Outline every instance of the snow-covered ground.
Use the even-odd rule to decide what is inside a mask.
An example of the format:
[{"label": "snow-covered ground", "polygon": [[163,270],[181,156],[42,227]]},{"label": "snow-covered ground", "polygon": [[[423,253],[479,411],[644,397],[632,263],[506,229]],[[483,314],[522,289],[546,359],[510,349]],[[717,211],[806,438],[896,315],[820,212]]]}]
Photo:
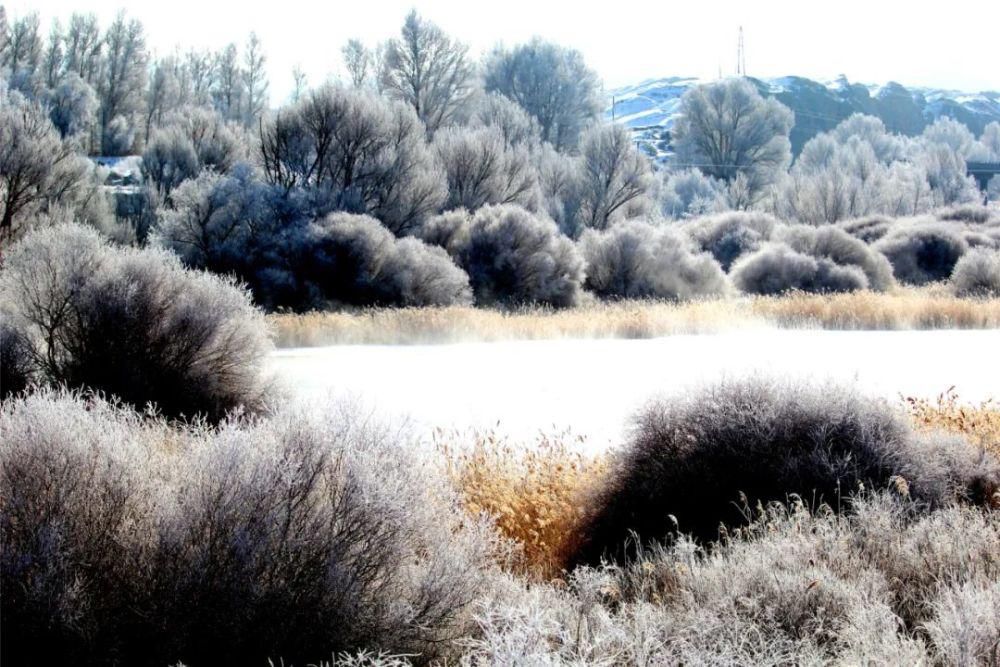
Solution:
[{"label": "snow-covered ground", "polygon": [[973,402],[1000,396],[1000,331],[849,332],[792,330],[759,330],[710,335],[681,335],[649,340],[568,340],[404,346],[341,346],[277,350],[271,361],[279,380],[300,398],[318,402],[350,398],[395,421],[405,418],[418,434],[427,435],[435,428],[491,428],[517,439],[566,430],[587,437],[588,447],[599,448],[620,441],[632,413],[652,396],[679,392],[701,383],[759,373],[819,381],[830,378],[855,385],[861,392],[896,399],[900,394],[932,397],[954,385],[962,398]]}]

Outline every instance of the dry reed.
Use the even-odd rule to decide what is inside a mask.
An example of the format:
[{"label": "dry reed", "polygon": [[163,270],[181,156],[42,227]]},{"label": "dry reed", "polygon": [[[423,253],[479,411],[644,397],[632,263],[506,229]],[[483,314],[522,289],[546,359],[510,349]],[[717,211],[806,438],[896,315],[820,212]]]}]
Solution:
[{"label": "dry reed", "polygon": [[932,400],[907,397],[905,400],[912,418],[920,428],[943,430],[965,436],[971,443],[1000,455],[1000,404],[991,399],[974,405],[962,403],[952,387]]},{"label": "dry reed", "polygon": [[475,516],[484,513],[491,516],[502,535],[515,541],[519,548],[518,558],[513,559],[514,569],[520,573],[543,580],[561,577],[569,557],[578,547],[589,511],[591,494],[601,486],[607,469],[607,456],[587,456],[574,449],[581,441],[566,433],[551,436],[541,435],[534,447],[513,444],[492,433],[473,433],[471,438],[463,438],[460,434],[437,431],[436,438],[438,449],[443,453],[449,477],[456,486],[466,511]]},{"label": "dry reed", "polygon": [[270,315],[279,347],[302,347],[341,344],[416,344],[482,341],[575,338],[648,338],[678,334],[712,333],[750,327],[899,330],[938,328],[984,329],[1000,327],[1000,298],[980,299],[952,297],[940,286],[921,288],[899,288],[887,293],[865,292],[824,295],[797,293],[776,297],[704,300],[680,303],[659,301],[596,302],[576,308],[557,310],[538,307],[504,310],[463,307],[405,308],[376,308],[352,311]]}]

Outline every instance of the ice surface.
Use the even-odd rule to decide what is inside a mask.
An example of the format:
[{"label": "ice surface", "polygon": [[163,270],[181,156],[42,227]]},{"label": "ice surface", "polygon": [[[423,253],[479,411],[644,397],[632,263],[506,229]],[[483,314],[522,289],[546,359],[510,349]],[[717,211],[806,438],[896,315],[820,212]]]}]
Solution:
[{"label": "ice surface", "polygon": [[395,420],[407,417],[418,434],[428,435],[434,428],[493,428],[514,438],[530,439],[541,431],[549,433],[568,429],[587,438],[588,446],[596,449],[620,442],[633,412],[654,395],[681,392],[700,383],[760,373],[811,380],[833,379],[852,384],[865,393],[896,399],[902,394],[930,398],[954,385],[963,400],[977,401],[1000,396],[1000,331],[956,331],[856,332],[767,329],[708,335],[682,335],[646,340],[567,340],[400,346],[344,346],[286,349],[274,353],[271,362],[279,378],[297,397],[319,401],[350,397]]}]

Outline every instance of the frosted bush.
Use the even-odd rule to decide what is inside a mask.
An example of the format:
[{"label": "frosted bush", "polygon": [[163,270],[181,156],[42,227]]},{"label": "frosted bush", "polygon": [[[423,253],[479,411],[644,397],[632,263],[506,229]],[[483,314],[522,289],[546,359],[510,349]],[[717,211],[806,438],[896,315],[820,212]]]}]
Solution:
[{"label": "frosted bush", "polygon": [[958,296],[1000,297],[1000,250],[974,249],[962,256],[956,264],[950,280],[951,287]]},{"label": "frosted bush", "polygon": [[956,438],[940,435],[918,438],[897,411],[884,402],[872,400],[837,386],[787,384],[755,378],[712,385],[688,396],[651,403],[637,415],[629,444],[617,457],[608,485],[602,491],[578,561],[595,564],[603,557],[617,558],[635,553],[637,543],[663,539],[679,530],[706,542],[718,538],[721,526],[737,527],[746,523],[748,508],[796,495],[813,504],[825,502],[838,509],[849,504],[847,498],[860,488],[883,489],[898,479],[905,480],[907,496],[928,506],[943,506],[962,498],[988,505],[1000,484],[1000,463]]},{"label": "frosted bush", "polygon": [[874,251],[864,242],[853,237],[845,231],[829,225],[817,227],[797,225],[780,228],[775,238],[785,243],[794,250],[808,255],[821,261],[826,259],[842,267],[856,267],[864,273],[868,289],[883,291],[894,285],[892,267],[883,254]]},{"label": "frosted bush", "polygon": [[166,416],[200,415],[217,420],[234,409],[261,409],[268,389],[262,366],[271,346],[262,314],[251,305],[248,293],[232,280],[183,269],[175,255],[161,250],[118,249],[108,245],[92,230],[73,224],[33,232],[10,249],[0,281],[0,300],[29,345],[39,381],[105,392],[139,408],[153,402]]},{"label": "frosted bush", "polygon": [[468,273],[478,305],[513,305],[533,303],[562,307],[575,305],[580,298],[584,274],[584,263],[573,242],[561,234],[553,222],[513,205],[485,206],[476,212],[469,224],[468,235],[458,246],[455,252],[456,261]]},{"label": "frosted bush", "polygon": [[895,220],[889,217],[880,215],[869,216],[847,220],[838,223],[838,227],[853,236],[866,243],[870,244],[884,237],[894,225]]},{"label": "frosted bush", "polygon": [[695,241],[702,250],[710,252],[722,266],[727,272],[734,262],[742,256],[759,248],[763,242],[770,240],[776,227],[781,223],[775,218],[767,214],[752,212],[730,212],[719,215],[695,219],[685,224],[683,228]]},{"label": "frosted bush", "polygon": [[933,618],[922,626],[929,636],[937,657],[942,664],[964,665],[985,664],[995,660],[1000,642],[1000,581],[995,580],[991,583],[979,582],[966,582],[960,585],[941,584],[941,590],[933,603]]},{"label": "frosted bush", "polygon": [[794,249],[783,243],[770,242],[756,251],[743,257],[732,266],[730,275],[736,288],[747,294],[775,295],[794,290],[821,293],[848,292],[869,288],[869,282],[863,270],[857,266],[841,265],[825,257],[817,258]]},{"label": "frosted bush", "polygon": [[728,281],[720,266],[710,254],[695,251],[692,243],[682,232],[663,226],[659,227],[639,221],[627,221],[613,226],[605,232],[586,231],[580,240],[579,247],[587,265],[585,286],[599,296],[615,298],[646,298],[651,297],[681,300],[726,294],[728,290]]},{"label": "frosted bush", "polygon": [[960,228],[953,224],[937,222],[925,217],[900,222],[885,236],[872,246],[891,261],[896,279],[903,283],[918,285],[947,280],[950,276],[958,260],[968,249],[968,245],[962,236]]},{"label": "frosted bush", "polygon": [[320,299],[340,303],[363,305],[373,304],[411,306],[446,305],[471,303],[471,294],[468,276],[456,266],[444,249],[426,244],[415,238],[397,239],[372,217],[337,213],[309,226],[304,244],[300,270],[304,279]]},{"label": "frosted bush", "polygon": [[454,209],[432,217],[427,220],[421,228],[418,235],[422,240],[431,245],[435,245],[443,248],[451,254],[457,252],[458,248],[467,241],[471,216],[465,209]]},{"label": "frosted bush", "polygon": [[892,492],[854,498],[850,514],[840,515],[807,499],[749,510],[754,522],[707,550],[682,537],[668,546],[644,549],[629,565],[576,569],[565,587],[512,581],[485,600],[479,615],[481,634],[472,640],[465,664],[842,664],[927,663],[970,664],[987,661],[996,642],[996,583],[1000,559],[995,547],[1000,534],[994,518],[978,509],[956,506],[925,514],[905,496]]},{"label": "frosted bush", "polygon": [[24,658],[45,663],[104,664],[110,654],[128,663],[250,664],[278,656],[300,665],[349,650],[408,654],[425,662],[454,654],[454,640],[472,631],[472,605],[490,586],[495,541],[484,523],[464,517],[437,467],[394,431],[338,406],[324,410],[288,409],[264,421],[178,429],[96,398],[45,391],[0,406],[0,492],[2,499],[0,577],[5,593],[5,660]]}]

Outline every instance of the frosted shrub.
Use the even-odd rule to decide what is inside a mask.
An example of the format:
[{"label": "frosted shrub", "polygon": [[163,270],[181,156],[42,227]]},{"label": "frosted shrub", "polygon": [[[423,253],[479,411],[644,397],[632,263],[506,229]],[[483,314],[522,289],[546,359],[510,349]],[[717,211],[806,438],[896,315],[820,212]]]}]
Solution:
[{"label": "frosted shrub", "polygon": [[810,510],[802,500],[751,510],[753,523],[707,550],[682,537],[669,546],[645,549],[629,565],[576,569],[565,586],[510,582],[504,591],[485,600],[480,616],[481,636],[473,640],[468,664],[860,664],[907,663],[976,664],[987,661],[996,642],[996,583],[1000,562],[995,546],[1000,530],[991,516],[974,508],[954,506],[925,515],[914,502],[894,493],[867,494],[854,500],[851,514],[841,515],[822,505]]},{"label": "frosted shrub", "polygon": [[418,235],[426,243],[444,248],[451,254],[455,253],[459,247],[467,241],[471,216],[465,209],[454,209],[432,217],[427,220],[421,228]]},{"label": "frosted shrub", "polygon": [[934,617],[922,626],[927,632],[935,649],[936,656],[942,664],[964,665],[987,664],[996,660],[1000,643],[1000,581],[995,580],[991,583],[979,582],[969,582],[959,585],[942,585],[942,590],[933,604]]},{"label": "frosted shrub", "polygon": [[341,410],[290,410],[252,424],[226,423],[216,430],[194,427],[180,431],[100,400],[44,391],[0,407],[0,460],[3,552],[0,569],[5,595],[4,662],[106,664],[109,656],[130,664],[255,664],[280,656],[292,664],[306,664],[346,651],[368,650],[410,654],[420,661],[447,657],[454,640],[470,631],[472,604],[489,587],[494,542],[484,524],[464,518],[438,469],[395,433]]},{"label": "frosted shrub", "polygon": [[948,279],[960,257],[968,250],[968,245],[962,236],[960,228],[953,224],[935,222],[931,219],[919,218],[898,223],[891,232],[872,246],[883,254],[891,261],[896,279],[903,283],[921,285]]},{"label": "frosted shrub", "polygon": [[847,267],[856,267],[864,273],[868,288],[877,291],[883,291],[894,285],[892,267],[883,254],[874,251],[864,242],[851,236],[847,232],[830,225],[816,227],[798,225],[781,228],[776,237],[796,251],[807,254],[819,260],[829,260],[840,266]]},{"label": "frosted shrub", "polygon": [[873,215],[865,217],[842,221],[837,226],[856,238],[869,244],[873,243],[884,237],[894,225],[894,219],[880,215]]},{"label": "frosted shrub", "polygon": [[839,509],[848,505],[847,498],[861,488],[881,489],[905,479],[906,495],[927,506],[941,506],[961,497],[987,504],[1000,483],[1000,463],[951,436],[916,437],[900,414],[882,401],[868,399],[836,386],[803,386],[752,379],[714,385],[687,397],[652,403],[638,414],[631,440],[614,465],[589,531],[589,543],[580,551],[579,562],[596,563],[603,557],[619,558],[635,551],[634,534],[641,541],[660,540],[678,530],[702,540],[717,539],[721,525],[732,527],[746,523],[746,513],[759,502],[782,501],[794,493],[811,504],[826,502]]},{"label": "frosted shrub", "polygon": [[586,231],[578,244],[587,264],[585,287],[602,297],[637,298],[651,297],[681,300],[724,294],[728,291],[728,281],[720,266],[710,254],[696,251],[688,238],[677,230],[637,221],[630,221],[616,224],[605,232]]},{"label": "frosted shrub", "polygon": [[771,215],[753,212],[731,212],[718,215],[696,219],[684,225],[684,229],[704,251],[710,252],[727,272],[738,258],[759,248],[762,243],[770,239],[775,229],[780,223]]},{"label": "frosted shrub", "polygon": [[994,212],[987,206],[971,204],[949,206],[934,213],[939,220],[946,221],[954,221],[972,224],[981,224],[989,222],[996,217]]},{"label": "frosted shrub", "polygon": [[956,295],[963,296],[1000,297],[1000,250],[974,249],[962,256],[956,264],[952,274],[950,284]]},{"label": "frosted shrub", "polygon": [[561,307],[576,305],[580,297],[584,273],[583,261],[573,242],[561,234],[553,222],[513,205],[485,206],[475,213],[469,225],[468,236],[458,247],[455,253],[456,261],[468,272],[478,305],[514,305],[532,303]]},{"label": "frosted shrub", "polygon": [[869,284],[864,272],[857,266],[844,266],[826,258],[817,258],[805,253],[797,251],[785,244],[772,242],[765,245],[755,252],[744,257],[733,265],[730,275],[736,288],[747,294],[774,295],[793,290],[822,293],[847,292],[868,288]]},{"label": "frosted shrub", "polygon": [[232,280],[183,269],[175,255],[159,250],[116,249],[104,243],[95,231],[73,224],[34,232],[11,248],[0,281],[0,299],[27,341],[41,382],[100,390],[141,408],[151,401],[167,416],[193,416],[200,414],[216,421],[232,409],[260,409],[267,389],[262,363],[271,346],[262,314],[251,305],[248,293]]},{"label": "frosted shrub", "polygon": [[365,306],[371,304],[413,306],[462,304],[471,302],[469,279],[442,248],[430,246],[415,238],[397,239],[376,220],[368,216],[336,213],[309,226],[303,248],[304,255],[300,267],[304,279],[321,300]]}]

